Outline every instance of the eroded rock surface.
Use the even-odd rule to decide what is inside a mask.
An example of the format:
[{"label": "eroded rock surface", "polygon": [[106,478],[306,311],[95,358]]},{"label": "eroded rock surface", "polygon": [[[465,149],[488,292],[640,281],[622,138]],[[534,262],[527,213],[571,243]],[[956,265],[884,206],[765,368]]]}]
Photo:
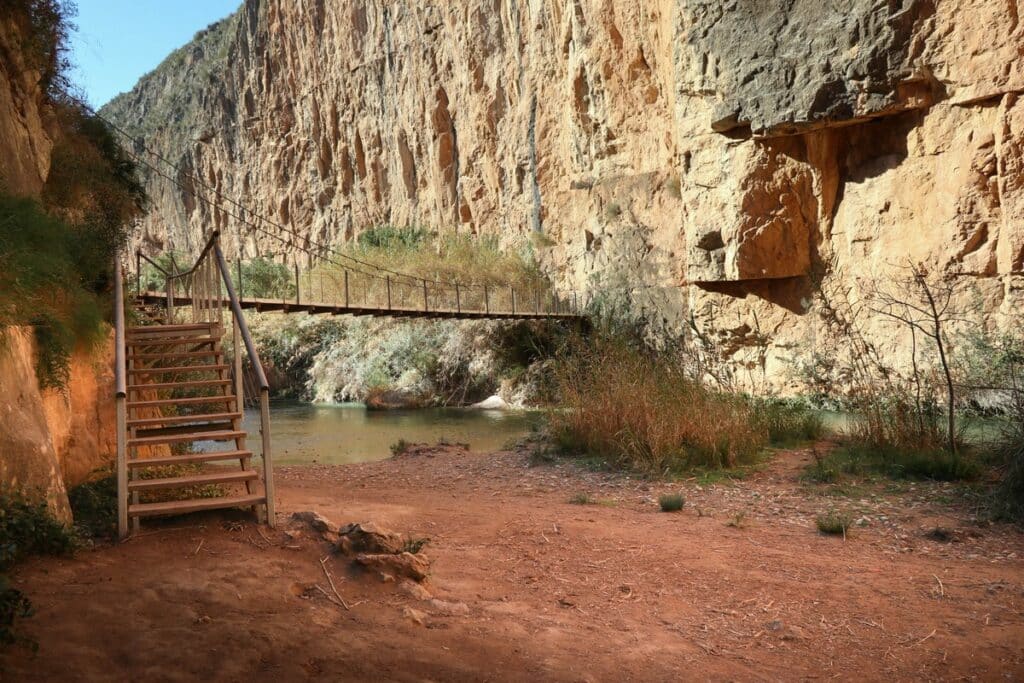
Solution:
[{"label": "eroded rock surface", "polygon": [[[856,303],[873,282],[889,280],[907,261],[922,261],[934,270],[959,273],[966,287],[956,306],[976,317],[974,325],[1005,329],[1019,324],[1024,300],[1021,149],[1024,33],[1015,3],[998,0],[780,2],[685,0],[579,0],[542,3],[466,0],[446,2],[247,0],[237,14],[200,35],[103,112],[171,161],[181,187],[155,176],[149,180],[156,210],[145,222],[143,244],[195,250],[212,227],[222,228],[229,253],[291,253],[305,262],[297,243],[332,244],[378,223],[414,224],[495,234],[510,248],[532,241],[541,264],[561,288],[617,304],[646,321],[656,336],[694,332],[714,341],[745,383],[785,386],[793,360],[825,348],[844,348],[832,309],[836,293]],[[909,336],[869,315],[860,321],[869,337],[894,364],[908,360]],[[250,229],[200,199],[208,187],[269,219]]]}]

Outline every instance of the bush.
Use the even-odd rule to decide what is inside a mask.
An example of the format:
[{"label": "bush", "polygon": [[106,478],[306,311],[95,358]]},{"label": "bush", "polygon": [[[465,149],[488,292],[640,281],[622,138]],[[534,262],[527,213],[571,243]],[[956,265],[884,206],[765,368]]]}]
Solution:
[{"label": "bush", "polygon": [[852,526],[852,521],[849,516],[835,511],[830,511],[827,513],[818,515],[816,519],[816,526],[821,533],[828,535],[842,535],[845,539],[848,529]]},{"label": "bush", "polygon": [[114,538],[117,533],[117,486],[116,475],[108,469],[94,479],[69,489],[68,496],[77,528],[82,535],[95,538]]},{"label": "bush", "polygon": [[684,496],[680,494],[667,494],[659,496],[659,505],[662,512],[671,512],[680,511],[684,507],[685,501]]},{"label": "bush", "polygon": [[776,445],[786,445],[804,441],[811,441],[820,439],[824,431],[823,419],[804,403],[776,398],[754,399],[755,420],[767,430],[769,441]]},{"label": "bush", "polygon": [[1014,399],[1010,420],[1003,429],[997,441],[991,448],[991,456],[996,464],[1002,471],[1001,480],[996,490],[993,505],[994,516],[998,519],[1024,521],[1024,390],[1016,390],[1014,394]]},{"label": "bush", "polygon": [[756,420],[750,403],[741,397],[712,391],[687,376],[681,362],[673,355],[646,353],[615,339],[598,337],[590,348],[577,347],[573,352],[562,355],[556,368],[556,376],[562,408],[549,412],[550,431],[563,451],[604,458],[617,467],[655,474],[682,471],[698,467],[713,468],[731,467],[752,461],[768,442],[767,430]]},{"label": "bush", "polygon": [[567,501],[571,504],[580,505],[589,505],[597,503],[589,494],[585,493],[577,493]]},{"label": "bush", "polygon": [[977,461],[966,455],[953,455],[941,449],[927,451],[918,449],[906,451],[890,447],[882,448],[872,447],[857,443],[848,443],[825,456],[817,458],[804,475],[805,480],[821,483],[836,483],[843,474],[861,476],[875,474],[897,479],[910,479],[944,481],[972,480],[980,475],[981,469]]},{"label": "bush", "polygon": [[285,298],[290,299],[295,297],[295,285],[293,272],[287,265],[278,263],[266,258],[257,258],[242,264],[241,271],[241,283],[235,283],[237,288],[241,291],[243,296],[252,297],[278,299]]},{"label": "bush", "polygon": [[396,442],[390,445],[390,451],[393,457],[405,454],[413,444],[407,441],[403,438],[401,438]]},{"label": "bush", "polygon": [[65,555],[73,552],[77,544],[77,539],[71,531],[51,515],[44,501],[31,502],[20,493],[6,489],[0,489],[0,645],[8,645],[19,641],[14,629],[17,620],[31,615],[31,602],[24,594],[9,585],[6,574],[15,564],[32,555]]}]

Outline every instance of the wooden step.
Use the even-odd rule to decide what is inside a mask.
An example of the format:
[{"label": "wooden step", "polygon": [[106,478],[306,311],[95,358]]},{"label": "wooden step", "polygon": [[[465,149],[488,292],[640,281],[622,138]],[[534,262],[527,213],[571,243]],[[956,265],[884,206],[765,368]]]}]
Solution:
[{"label": "wooden step", "polygon": [[178,406],[217,403],[234,403],[236,398],[233,394],[225,396],[224,395],[191,397],[168,399],[161,399],[138,401],[140,400],[128,400],[127,405],[128,409],[137,408],[158,408],[168,406]]},{"label": "wooden step", "polygon": [[265,497],[262,493],[236,496],[151,503],[128,505],[128,513],[130,517],[141,517],[182,514],[192,512],[225,508],[248,507],[265,503]]},{"label": "wooden step", "polygon": [[140,491],[166,489],[227,483],[235,483],[258,480],[258,473],[253,470],[238,470],[219,473],[208,473],[165,478],[139,479],[128,482],[128,491]]},{"label": "wooden step", "polygon": [[216,431],[195,432],[147,437],[140,437],[126,440],[129,448],[135,447],[199,441],[226,441],[246,437],[248,432],[229,430]]},{"label": "wooden step", "polygon": [[130,427],[135,427],[142,428],[150,426],[177,424],[196,422],[215,422],[213,421],[226,422],[238,419],[242,419],[243,415],[241,412],[221,412],[219,413],[201,413],[189,415],[182,415],[129,419],[126,424]]},{"label": "wooden step", "polygon": [[231,451],[223,451],[182,454],[184,455],[152,458],[143,458],[127,459],[128,468],[140,468],[173,466],[185,463],[206,462],[247,459],[254,456],[250,450],[233,450]]},{"label": "wooden step", "polygon": [[197,337],[171,338],[172,337],[162,338],[158,337],[150,339],[134,338],[128,339],[127,344],[130,348],[157,347],[164,346],[177,346],[193,344],[197,345],[216,344],[220,342],[220,337],[204,336]]},{"label": "wooden step", "polygon": [[186,388],[212,387],[217,386],[227,386],[233,384],[234,380],[230,379],[213,379],[209,380],[198,380],[178,382],[155,383],[141,384],[129,384],[127,388],[130,391],[155,390]]},{"label": "wooden step", "polygon": [[164,353],[129,353],[127,358],[138,360],[163,359],[179,359],[209,357],[220,359],[223,355],[221,351],[217,350],[204,350],[202,351],[174,352]]},{"label": "wooden step", "polygon": [[141,333],[168,332],[180,332],[209,330],[218,324],[213,322],[203,322],[205,323],[182,324],[165,324],[150,326],[138,326],[128,327],[126,331],[128,334]]},{"label": "wooden step", "polygon": [[171,425],[164,427],[153,427],[139,428],[135,434],[136,438],[178,435],[193,433],[197,434],[203,433],[229,431],[234,429],[236,425],[231,421],[219,421],[221,422],[198,423]]},{"label": "wooden step", "polygon": [[129,374],[150,374],[173,373],[185,373],[227,370],[230,366],[226,364],[199,364],[190,366],[151,366],[128,369]]}]

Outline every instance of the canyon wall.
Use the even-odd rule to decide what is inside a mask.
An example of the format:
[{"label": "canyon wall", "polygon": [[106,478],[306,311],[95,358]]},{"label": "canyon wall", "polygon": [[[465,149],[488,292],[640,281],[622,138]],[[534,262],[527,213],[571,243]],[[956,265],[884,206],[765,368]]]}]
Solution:
[{"label": "canyon wall", "polygon": [[[0,325],[0,486],[45,499],[52,512],[65,523],[72,519],[66,490],[86,480],[95,469],[112,461],[116,453],[115,432],[113,362],[113,334],[93,352],[78,350],[70,358],[69,379],[65,390],[41,389],[35,370],[37,355],[32,328]],[[49,175],[51,149],[59,129],[40,83],[40,73],[32,68],[25,56],[31,42],[19,24],[5,15],[0,18],[0,192],[16,195],[38,196]],[[0,303],[11,292],[0,292]],[[5,255],[0,250],[0,267]]]},{"label": "canyon wall", "polygon": [[[378,223],[411,224],[498,235],[509,248],[531,248],[556,284],[644,320],[655,337],[688,334],[707,341],[751,384],[785,388],[792,362],[816,352],[843,353],[842,330],[867,290],[893,281],[911,261],[956,276],[961,285],[954,306],[978,326],[1019,329],[1024,298],[1024,99],[1024,35],[1017,0],[785,0],[775,3],[705,0],[453,0],[442,2],[383,0],[247,0],[236,14],[204,31],[101,112],[136,137],[135,151],[172,178],[148,174],[154,207],[138,238],[143,248],[196,250],[212,227],[221,229],[229,251],[307,259],[299,247],[336,243]],[[883,355],[905,363],[908,341],[898,328],[867,312],[858,322]]]}]

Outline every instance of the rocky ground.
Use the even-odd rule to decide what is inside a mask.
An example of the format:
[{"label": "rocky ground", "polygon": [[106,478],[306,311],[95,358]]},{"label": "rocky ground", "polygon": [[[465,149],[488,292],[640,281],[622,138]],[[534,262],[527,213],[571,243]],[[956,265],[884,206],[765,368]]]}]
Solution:
[{"label": "rocky ground", "polygon": [[[279,524],[276,530],[259,527],[245,516],[208,515],[149,525],[141,535],[121,545],[82,552],[72,559],[40,559],[21,566],[15,578],[38,608],[22,631],[39,642],[39,653],[9,649],[0,662],[5,680],[327,680],[810,680],[1016,680],[1024,676],[1024,535],[1012,527],[980,523],[957,488],[947,485],[870,482],[840,487],[804,484],[798,477],[811,458],[809,449],[785,451],[742,480],[665,483],[590,471],[570,463],[531,465],[527,449],[481,455],[454,447],[417,449],[387,461],[349,466],[304,466],[278,469]],[[414,565],[429,561],[429,577],[422,582],[361,556],[342,528],[345,553],[334,553],[339,535],[291,516],[314,510],[333,523],[371,522],[394,531],[405,550],[428,538]],[[814,521],[820,511],[844,509],[860,521],[845,538],[820,535]],[[682,491],[687,505],[678,514],[658,511],[660,493]],[[569,503],[585,493],[591,504]]]}]

